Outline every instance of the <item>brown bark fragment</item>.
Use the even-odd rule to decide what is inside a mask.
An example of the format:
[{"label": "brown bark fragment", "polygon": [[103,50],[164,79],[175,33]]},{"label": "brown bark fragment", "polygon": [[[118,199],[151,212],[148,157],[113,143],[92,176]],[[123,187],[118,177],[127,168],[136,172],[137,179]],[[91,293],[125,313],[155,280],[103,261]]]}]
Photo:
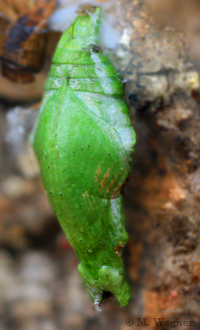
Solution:
[{"label": "brown bark fragment", "polygon": [[137,288],[133,285],[134,296],[141,297],[141,314],[151,320],[150,328],[156,328],[152,321],[153,317],[164,317],[168,320],[187,320],[192,318],[196,320],[199,312],[199,262],[200,252],[198,243],[200,236],[199,224],[200,204],[200,171],[199,167],[200,151],[200,120],[198,103],[191,95],[198,95],[199,77],[188,57],[183,33],[174,28],[160,26],[148,12],[144,1],[140,0],[130,1],[119,1],[119,10],[121,34],[120,45],[116,52],[117,60],[127,81],[126,92],[131,104],[131,114],[134,118],[137,135],[137,143],[133,167],[129,183],[126,187],[128,223],[128,227],[130,238],[128,245],[130,256],[128,261],[130,277]]}]

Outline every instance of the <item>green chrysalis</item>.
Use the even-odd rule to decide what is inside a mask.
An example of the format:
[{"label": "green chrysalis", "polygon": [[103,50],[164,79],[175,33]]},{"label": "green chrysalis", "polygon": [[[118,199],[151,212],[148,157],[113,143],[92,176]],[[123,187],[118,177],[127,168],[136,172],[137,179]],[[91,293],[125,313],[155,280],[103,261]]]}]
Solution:
[{"label": "green chrysalis", "polygon": [[125,220],[122,207],[121,189],[129,173],[136,139],[134,130],[131,125],[128,110],[123,99],[123,87],[121,79],[111,63],[98,48],[98,35],[101,18],[101,8],[92,7],[91,11],[79,13],[75,20],[67,31],[63,34],[53,57],[53,61],[45,87],[45,91],[38,121],[33,140],[33,145],[41,170],[42,181],[48,197],[55,212],[69,241],[74,248],[79,258],[80,262],[78,269],[87,290],[93,301],[98,306],[107,291],[115,295],[121,306],[125,306],[129,299],[129,286],[124,277],[124,269],[120,251],[128,239],[124,224]]}]

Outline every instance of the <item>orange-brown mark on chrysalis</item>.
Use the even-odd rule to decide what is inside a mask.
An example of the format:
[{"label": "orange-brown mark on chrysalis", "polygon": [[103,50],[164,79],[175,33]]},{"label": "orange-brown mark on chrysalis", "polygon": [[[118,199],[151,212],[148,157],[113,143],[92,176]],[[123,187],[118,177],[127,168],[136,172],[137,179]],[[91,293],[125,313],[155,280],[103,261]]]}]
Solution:
[{"label": "orange-brown mark on chrysalis", "polygon": [[117,175],[111,182],[106,191],[106,193],[109,193],[110,191],[117,179]]},{"label": "orange-brown mark on chrysalis", "polygon": [[84,195],[83,193],[83,197],[86,198],[84,197],[89,197],[87,190]]},{"label": "orange-brown mark on chrysalis", "polygon": [[114,191],[111,197],[112,198],[116,198],[118,196],[119,192],[121,189],[121,185],[119,185]]},{"label": "orange-brown mark on chrysalis", "polygon": [[120,257],[121,256],[121,252],[124,245],[121,241],[119,244],[120,245],[115,246],[113,249],[116,254]]},{"label": "orange-brown mark on chrysalis", "polygon": [[112,169],[108,169],[108,170],[104,176],[103,175],[103,179],[100,184],[100,188],[99,191],[103,190],[103,188],[104,188],[106,183],[109,176],[110,170]]},{"label": "orange-brown mark on chrysalis", "polygon": [[94,208],[92,204],[91,202],[90,204],[89,204],[91,209],[95,209]]},{"label": "orange-brown mark on chrysalis", "polygon": [[101,166],[99,166],[96,173],[95,182],[97,182],[98,181],[98,177],[101,173]]}]

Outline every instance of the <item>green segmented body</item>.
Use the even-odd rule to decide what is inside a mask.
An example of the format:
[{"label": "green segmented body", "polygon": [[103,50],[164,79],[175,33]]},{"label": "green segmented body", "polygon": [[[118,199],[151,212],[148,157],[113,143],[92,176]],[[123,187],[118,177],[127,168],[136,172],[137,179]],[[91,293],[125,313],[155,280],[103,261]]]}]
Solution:
[{"label": "green segmented body", "polygon": [[74,248],[81,262],[78,268],[87,290],[92,298],[96,303],[101,301],[103,292],[108,291],[115,295],[119,303],[123,306],[127,304],[129,299],[129,287],[124,277],[124,269],[122,259],[119,254],[121,249],[128,239],[124,224],[124,217],[120,192],[121,188],[129,174],[135,142],[135,133],[131,125],[128,110],[123,100],[123,87],[120,77],[110,62],[97,47],[99,26],[101,18],[101,9],[97,7],[90,13],[79,14],[68,30],[63,34],[55,52],[51,69],[45,87],[45,91],[39,118],[33,140],[33,145],[41,170],[42,181],[51,204],[69,241]]}]

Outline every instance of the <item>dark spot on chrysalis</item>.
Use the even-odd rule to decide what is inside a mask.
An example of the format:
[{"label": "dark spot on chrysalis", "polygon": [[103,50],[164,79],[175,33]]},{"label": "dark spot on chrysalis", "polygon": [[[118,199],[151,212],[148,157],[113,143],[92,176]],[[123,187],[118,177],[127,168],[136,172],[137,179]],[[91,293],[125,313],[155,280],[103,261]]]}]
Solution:
[{"label": "dark spot on chrysalis", "polygon": [[97,45],[91,44],[91,48],[93,52],[98,53],[100,51],[100,47]]}]

